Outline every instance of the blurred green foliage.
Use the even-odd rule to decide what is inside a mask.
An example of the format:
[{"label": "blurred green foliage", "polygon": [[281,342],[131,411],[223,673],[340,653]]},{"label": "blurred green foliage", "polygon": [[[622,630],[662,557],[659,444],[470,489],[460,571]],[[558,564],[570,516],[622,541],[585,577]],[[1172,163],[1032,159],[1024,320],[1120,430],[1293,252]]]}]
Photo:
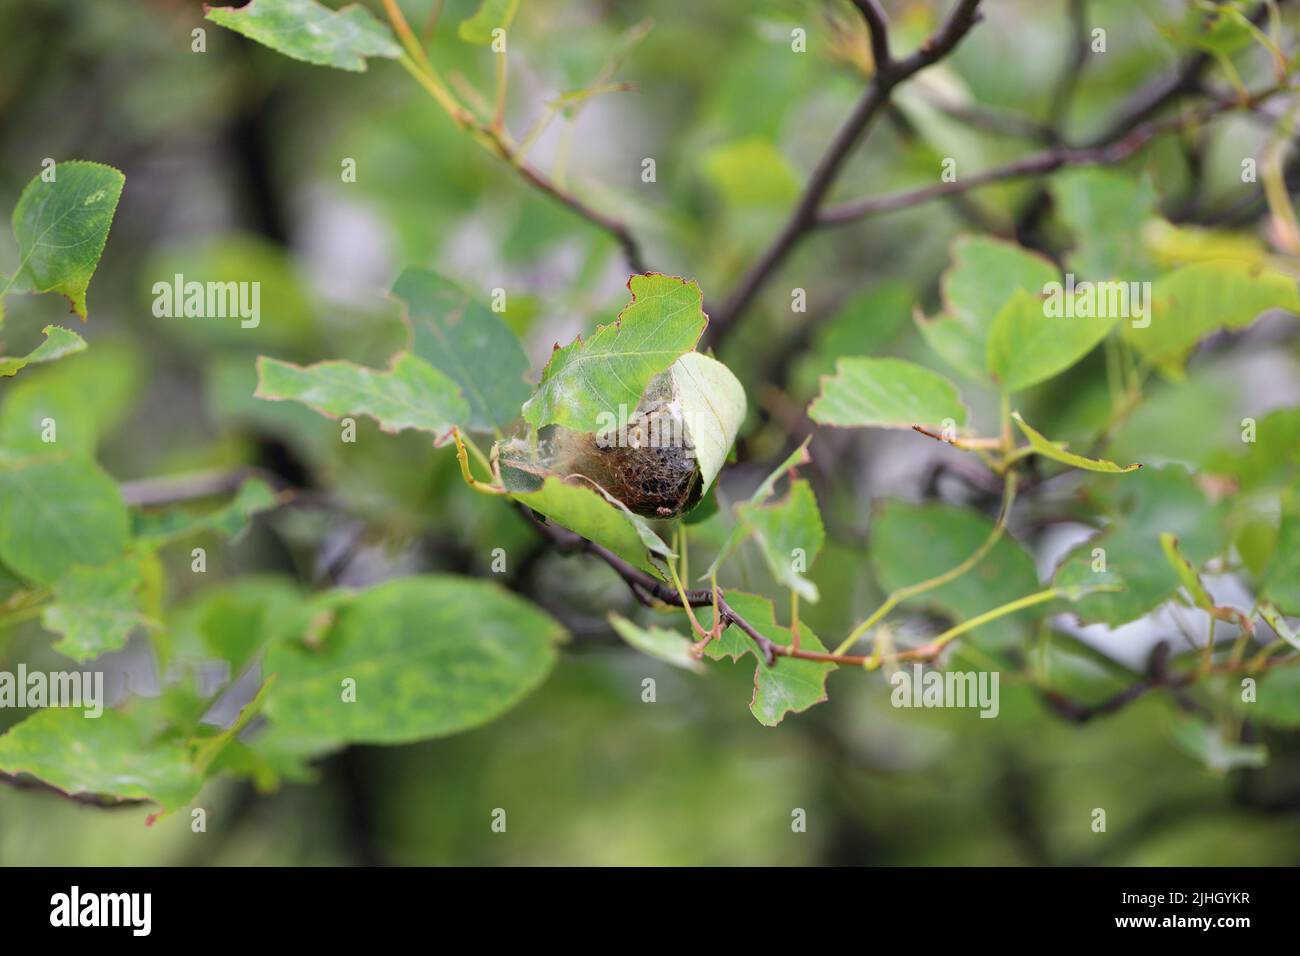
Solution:
[{"label": "blurred green foliage", "polygon": [[[416,432],[388,435],[361,419],[356,444],[338,442],[338,425],[297,404],[254,400],[257,354],[302,364],[336,358],[382,368],[408,336],[389,288],[405,266],[433,269],[477,290],[505,289],[510,323],[537,370],[555,344],[610,320],[627,300],[618,246],[487,157],[391,62],[375,58],[362,76],[295,63],[203,20],[201,5],[172,0],[119,4],[26,0],[0,10],[0,209],[11,209],[45,157],[95,159],[123,169],[128,181],[92,291],[86,351],[0,384],[0,446],[31,451],[32,423],[56,416],[60,445],[95,457],[118,482],[178,471],[259,466],[304,489],[295,507],[264,515],[234,541],[206,531],[207,576],[190,574],[188,547],[162,550],[168,621],[150,640],[164,674],[144,675],[130,649],[107,666],[142,692],[131,724],[202,716],[201,661],[249,662],[257,641],[300,612],[302,594],[420,571],[492,577],[494,548],[509,556],[504,582],[558,618],[573,636],[550,678],[495,723],[417,745],[331,747],[306,727],[288,726],[222,755],[224,770],[191,804],[207,809],[207,832],[195,833],[185,810],[144,827],[150,808],[96,809],[43,793],[0,786],[0,864],[60,864],[1270,864],[1300,863],[1300,740],[1295,733],[1296,669],[1268,675],[1270,713],[1254,713],[1270,762],[1216,773],[1205,736],[1158,692],[1080,726],[1059,718],[1027,682],[1005,681],[997,721],[968,710],[894,710],[885,675],[835,671],[826,703],[766,728],[745,710],[755,681],[753,657],[691,673],[634,652],[612,634],[607,613],[653,623],[608,566],[545,548],[518,511],[465,487],[452,452]],[[767,243],[862,87],[863,38],[847,2],[601,4],[527,0],[511,33],[510,121],[522,129],[556,96],[588,86],[623,45],[622,89],[566,106],[531,156],[593,205],[629,222],[658,270],[698,280],[708,312]],[[1108,428],[1107,457],[1150,464],[1131,484],[1099,474],[1052,486],[978,574],[928,594],[902,629],[965,617],[1029,591],[1052,573],[1033,559],[1091,545],[1047,542],[1055,519],[1175,511],[1184,551],[1200,561],[1232,542],[1249,571],[1262,574],[1300,526],[1279,490],[1297,481],[1298,352],[1293,328],[1226,348],[1213,338],[1184,375],[1168,361],[1132,414],[1115,423],[1103,350],[1017,396],[1027,422],[1080,451]],[[939,283],[959,235],[1009,235],[1039,185],[1033,179],[999,185],[815,237],[801,246],[720,354],[748,389],[751,409],[734,466],[720,480],[718,513],[690,527],[696,572],[731,533],[732,512],[787,449],[789,426],[842,356],[900,356],[956,374],[975,419],[997,421],[998,396],[977,367],[935,362],[909,312],[937,315],[955,304]],[[1083,140],[1105,127],[1116,103],[1194,46],[1231,54],[1249,79],[1250,37],[1228,24],[1202,36],[1193,10],[1155,0],[1092,0],[1088,15],[1108,31],[1107,55],[1081,75],[1066,115],[1048,115],[1070,38],[1066,4],[1005,0],[948,60],[905,89],[846,167],[834,200],[931,185],[945,156],[964,174],[1019,157],[1036,144],[970,127],[938,104],[970,104],[1024,115]],[[1194,262],[1209,245],[1262,260],[1265,215],[1258,184],[1242,183],[1238,156],[1262,151],[1276,131],[1252,118],[1230,115],[1187,136],[1169,136],[1116,171],[1072,171],[1054,180],[1039,238],[1081,272],[1151,279]],[[827,539],[808,576],[822,600],[802,608],[807,625],[831,647],[895,588],[953,566],[987,534],[997,489],[947,485],[955,464],[908,450],[894,433],[822,430],[809,469]],[[1077,699],[1096,703],[1140,678],[1141,666],[1018,615],[977,631],[956,660],[971,667],[1031,665]],[[150,288],[176,274],[261,283],[263,321],[257,328],[155,316]],[[492,54],[456,36],[474,0],[447,0],[428,52],[443,73],[491,90]],[[25,355],[66,312],[58,297],[6,298],[3,355]],[[777,623],[789,618],[760,541],[742,546],[722,583],[774,599]],[[0,666],[60,667],[47,635],[32,622],[0,633]],[[890,3],[895,52],[909,49],[934,27],[935,3]],[[1084,618],[1124,623],[1151,604],[1133,594],[1088,598]],[[1185,469],[1235,478],[1241,493],[1211,504]],[[1151,216],[1177,208],[1227,227],[1206,235]],[[1171,586],[1145,538],[1132,559],[1157,577],[1153,602]],[[1197,337],[1236,323],[1219,308],[1197,318]],[[1240,420],[1257,417],[1261,443],[1243,451]],[[872,532],[894,542],[887,565],[866,548]],[[0,269],[17,262],[17,243],[0,230]],[[418,32],[431,3],[401,0]],[[790,287],[806,289],[809,315],[790,312]],[[989,269],[970,269],[973,292],[989,291]],[[808,53],[791,52],[793,28],[808,30]],[[1107,833],[1090,829],[1096,807],[1107,809]],[[193,29],[206,28],[206,52],[191,51]],[[0,567],[0,599],[19,588]],[[509,818],[505,834],[490,829],[497,807]],[[656,181],[641,180],[644,158],[656,159]],[[0,730],[28,715],[0,711]]]}]

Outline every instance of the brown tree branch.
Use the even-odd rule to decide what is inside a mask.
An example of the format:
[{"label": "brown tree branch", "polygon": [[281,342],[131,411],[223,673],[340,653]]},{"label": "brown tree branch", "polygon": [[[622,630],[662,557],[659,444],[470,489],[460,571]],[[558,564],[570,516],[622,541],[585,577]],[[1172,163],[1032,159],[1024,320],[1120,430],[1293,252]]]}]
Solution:
[{"label": "brown tree branch", "polygon": [[410,27],[396,0],[382,0],[389,21],[408,54],[400,60],[402,65],[448,114],[458,126],[470,132],[476,141],[500,157],[525,180],[544,194],[561,203],[586,221],[610,234],[620,246],[630,269],[634,272],[646,272],[646,265],[637,241],[624,223],[595,209],[526,162],[518,153],[518,148],[498,119],[490,123],[482,122],[457,102],[442,82]]},{"label": "brown tree branch", "polygon": [[[1213,57],[1208,52],[1199,51],[1185,57],[1173,73],[1157,78],[1137,90],[1113,116],[1106,127],[1081,145],[1086,146],[1097,146],[1116,141],[1141,123],[1178,99],[1202,91],[1202,75],[1213,62]],[[1269,4],[1261,1],[1248,19],[1259,27],[1268,15]],[[1279,7],[1288,0],[1275,0]]]},{"label": "brown tree branch", "polygon": [[887,19],[877,0],[854,0],[854,5],[859,11],[867,24],[875,70],[887,69],[892,62],[889,46]]},{"label": "brown tree branch", "polygon": [[1047,120],[1056,129],[1064,128],[1066,116],[1080,77],[1087,62],[1089,50],[1086,0],[1069,0],[1069,16],[1071,24],[1071,39],[1072,47],[1070,59],[1064,66],[1049,101]]},{"label": "brown tree branch", "polygon": [[818,225],[818,210],[856,144],[888,99],[894,88],[952,51],[978,19],[979,0],[957,0],[946,20],[913,54],[899,61],[890,59],[883,15],[875,3],[859,4],[872,32],[873,55],[877,58],[876,70],[864,94],[819,161],[788,220],[766,250],[744,275],[733,292],[713,316],[705,332],[705,345],[717,347],[735,324],[736,320],[799,242]]},{"label": "brown tree branch", "polygon": [[1066,166],[1107,165],[1119,162],[1131,156],[1161,136],[1201,124],[1223,113],[1241,109],[1251,109],[1282,91],[1279,87],[1271,87],[1243,99],[1233,98],[1219,99],[1207,107],[1189,114],[1148,121],[1137,126],[1124,137],[1116,141],[1088,147],[1053,146],[1018,160],[953,181],[876,197],[847,202],[824,210],[818,216],[818,224],[838,225],[918,205],[940,197],[961,193],[995,183],[1047,174]]},{"label": "brown tree branch", "polygon": [[[1241,673],[1250,669],[1247,661],[1229,661],[1205,670],[1199,668],[1171,674],[1161,669],[1094,704],[1084,704],[1050,688],[1041,689],[1040,694],[1051,710],[1062,718],[1078,724],[1084,724],[1098,717],[1113,714],[1153,690],[1166,689],[1177,696],[1209,674],[1228,674]],[[1255,669],[1263,670],[1292,665],[1300,661],[1300,653],[1284,657],[1271,658]]]},{"label": "brown tree branch", "polygon": [[234,493],[248,478],[261,477],[279,490],[283,490],[283,483],[275,476],[253,466],[233,469],[195,472],[133,480],[120,483],[119,487],[124,503],[130,506],[149,507],[194,500]]}]

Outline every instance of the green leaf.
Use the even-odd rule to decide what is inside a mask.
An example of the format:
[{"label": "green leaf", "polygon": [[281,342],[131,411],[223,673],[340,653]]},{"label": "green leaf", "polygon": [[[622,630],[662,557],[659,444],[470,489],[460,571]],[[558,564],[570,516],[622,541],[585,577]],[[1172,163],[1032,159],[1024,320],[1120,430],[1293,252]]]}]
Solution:
[{"label": "green leaf", "polygon": [[85,161],[59,162],[54,168],[55,180],[49,183],[37,174],[24,189],[13,215],[13,230],[19,246],[20,264],[10,283],[15,291],[58,292],[70,300],[74,312],[84,320],[86,316],[86,291],[102,253],[125,180],[121,172],[109,166]]},{"label": "green leaf", "polygon": [[[994,521],[972,510],[944,504],[914,504],[898,501],[887,501],[878,506],[870,529],[869,554],[878,582],[885,591],[893,591],[937,577],[964,563],[982,546],[994,529]],[[935,609],[953,620],[963,621],[1038,591],[1040,587],[1033,560],[1015,539],[1004,533],[983,559],[964,575],[913,598],[907,604]],[[1015,616],[988,623],[972,633],[985,635],[1003,632],[1007,622],[1024,618]]]},{"label": "green leaf", "polygon": [[458,36],[464,41],[481,45],[489,44],[492,40],[492,30],[497,29],[508,29],[517,11],[519,0],[481,0],[480,6],[473,16],[461,21],[458,28]]},{"label": "green leaf", "polygon": [[1282,497],[1282,513],[1277,542],[1271,562],[1261,578],[1259,589],[1260,597],[1277,606],[1283,613],[1300,616],[1300,481],[1296,481]]},{"label": "green leaf", "polygon": [[1274,668],[1258,676],[1255,703],[1241,706],[1243,713],[1266,725],[1293,730],[1300,729],[1300,667],[1291,665]]},{"label": "green leaf", "polygon": [[3,403],[0,407],[0,447],[10,451],[25,451],[35,455],[47,455],[51,449],[46,424],[54,424],[57,440],[54,447],[65,452],[80,452],[89,456],[128,417],[143,382],[150,379],[139,348],[102,341],[93,348],[46,365],[30,368],[3,388]]},{"label": "green leaf", "polygon": [[374,419],[385,432],[396,433],[408,428],[426,431],[442,436],[470,414],[468,404],[452,380],[423,360],[404,351],[395,357],[389,369],[380,371],[345,361],[327,361],[304,367],[263,356],[257,362],[259,380],[255,397],[275,401],[288,399],[303,403],[330,419],[348,415],[365,415]]},{"label": "green leaf", "polygon": [[1052,179],[1050,187],[1058,213],[1074,235],[1075,244],[1068,260],[1070,270],[1089,280],[1107,280],[1124,276],[1133,278],[1136,270],[1143,273],[1146,258],[1143,242],[1143,224],[1156,213],[1156,194],[1148,177],[1110,169],[1094,167],[1064,170]]},{"label": "green leaf", "polygon": [[1186,557],[1181,554],[1177,537],[1167,532],[1161,532],[1160,543],[1166,559],[1177,575],[1181,585],[1192,599],[1193,605],[1215,618],[1233,623],[1248,632],[1252,632],[1251,616],[1234,607],[1218,606],[1205,587],[1198,571]]},{"label": "green leaf", "polygon": [[1176,743],[1187,753],[1209,768],[1219,773],[1242,767],[1255,768],[1265,766],[1268,761],[1268,750],[1263,744],[1246,744],[1233,740],[1225,740],[1222,732],[1218,727],[1196,718],[1177,719],[1173,727],[1173,736]]},{"label": "green leaf", "polygon": [[793,377],[794,391],[799,396],[812,395],[818,390],[821,376],[834,374],[836,362],[844,356],[871,356],[882,352],[908,322],[915,297],[915,291],[905,283],[891,280],[879,284],[849,298],[837,308],[833,316],[815,329],[810,351],[798,361]]},{"label": "green leaf", "polygon": [[231,500],[217,509],[198,512],[181,507],[135,512],[133,516],[133,535],[136,539],[154,545],[169,543],[184,537],[206,531],[215,531],[227,537],[233,537],[241,532],[254,514],[276,507],[281,499],[266,482],[259,478],[246,479]]},{"label": "green leaf", "polygon": [[1063,443],[1053,442],[1024,422],[1018,412],[1012,412],[1012,418],[1038,454],[1071,466],[1094,472],[1111,473],[1128,473],[1139,469],[1143,466],[1137,462],[1123,466],[1104,459],[1092,459],[1066,451]]},{"label": "green leaf", "polygon": [[1010,243],[983,237],[967,237],[955,241],[952,248],[953,263],[941,279],[945,311],[931,320],[917,314],[918,327],[932,348],[956,369],[974,380],[985,380],[988,357],[988,336],[995,319],[1017,290],[1039,294],[1049,282],[1059,281],[1059,272],[1050,261]]},{"label": "green leaf", "polygon": [[679,632],[655,626],[645,628],[612,612],[608,616],[609,622],[617,634],[632,647],[645,654],[680,668],[697,672],[703,671],[704,667],[691,651],[691,642]]},{"label": "green leaf", "polygon": [[696,282],[658,274],[632,275],[627,284],[633,298],[614,323],[600,327],[588,341],[578,338],[568,346],[555,348],[536,393],[523,406],[524,417],[537,429],[553,422],[579,432],[596,432],[608,415],[620,421],[620,406],[624,406],[623,420],[631,416],[651,380],[694,347],[708,321],[702,309],[702,294]]},{"label": "green leaf", "polygon": [[1259,418],[1256,422],[1254,442],[1235,442],[1231,450],[1221,450],[1210,455],[1205,469],[1213,473],[1229,475],[1235,479],[1243,492],[1261,489],[1282,489],[1300,476],[1300,407],[1277,409]]},{"label": "green leaf", "polygon": [[0,377],[12,376],[28,365],[49,362],[86,349],[86,343],[79,335],[61,327],[50,325],[43,329],[46,338],[37,348],[23,357],[0,357]]},{"label": "green leaf", "polygon": [[798,175],[789,160],[768,140],[752,138],[713,148],[706,153],[703,160],[703,168],[706,176],[721,195],[727,207],[738,208],[787,204],[797,197],[800,187]]},{"label": "green leaf", "polygon": [[41,619],[42,627],[64,636],[54,644],[54,650],[79,662],[89,660],[109,651],[121,649],[135,628],[153,623],[142,613],[139,593],[142,583],[138,559],[125,557],[103,566],[75,565],[52,585],[53,603],[44,609]]},{"label": "green leaf", "polygon": [[914,424],[941,429],[948,419],[960,427],[966,423],[967,412],[956,386],[941,374],[902,359],[849,357],[838,359],[835,376],[822,379],[821,391],[808,410],[809,417],[820,424],[853,427],[911,428]]},{"label": "green leaf", "polygon": [[24,577],[43,584],[52,584],[75,564],[103,565],[121,555],[127,543],[129,518],[116,483],[89,458],[62,456],[25,458],[7,461],[0,458],[0,560]]},{"label": "green leaf", "polygon": [[[313,732],[352,742],[399,743],[448,735],[484,724],[514,706],[544,679],[556,660],[556,646],[565,636],[561,626],[533,605],[489,582],[443,575],[424,575],[385,583],[358,594],[338,609],[334,623],[317,646],[283,642],[267,651],[265,670],[280,676],[267,701],[267,714],[273,724],[312,728]],[[355,681],[355,702],[345,700],[344,681]]]},{"label": "green leaf", "polygon": [[407,268],[393,286],[393,295],[403,302],[406,319],[412,330],[411,352],[446,375],[459,386],[471,408],[465,427],[479,430],[504,429],[519,417],[521,406],[531,392],[524,379],[530,364],[516,336],[499,316],[449,280],[431,271]]},{"label": "green leaf", "polygon": [[[776,726],[788,713],[801,712],[826,699],[826,678],[837,666],[830,663],[779,656],[770,667],[761,658],[757,661],[750,709],[759,722],[767,726]],[[791,629],[777,625],[772,603],[763,597],[729,589],[726,595],[727,603],[760,633],[775,644],[789,646],[792,642]],[[746,651],[759,658],[757,647],[733,625],[706,648],[706,655],[716,660],[729,655],[738,660]],[[800,649],[824,653],[827,649],[806,623],[800,622]]]},{"label": "green leaf", "polygon": [[1277,607],[1268,602],[1264,602],[1259,605],[1259,613],[1279,638],[1300,651],[1300,633],[1293,629],[1282,615]]},{"label": "green leaf", "polygon": [[1221,9],[1204,11],[1204,19],[1191,29],[1175,29],[1170,32],[1182,41],[1194,44],[1205,51],[1224,57],[1231,56],[1250,45],[1254,35],[1250,21],[1238,10],[1225,4]]},{"label": "green leaf", "polygon": [[271,575],[252,575],[225,582],[196,596],[168,619],[169,651],[178,659],[216,659],[228,663],[231,676],[238,676],[263,646],[310,632],[331,621],[332,602],[343,592],[323,592],[318,603],[306,599],[295,582],[288,577]]},{"label": "green leaf", "polygon": [[651,553],[666,557],[676,556],[643,519],[592,488],[568,483],[555,476],[548,476],[539,490],[528,492],[513,492],[514,498],[558,524],[597,544],[604,546],[628,562],[661,578],[665,577],[663,570],[650,560]]},{"label": "green leaf", "polygon": [[1053,377],[1078,362],[1106,337],[1118,319],[1118,314],[1102,318],[1051,316],[1041,294],[1018,289],[998,314],[989,332],[987,361],[989,374],[1008,392],[1019,391]]},{"label": "green leaf", "polygon": [[1273,308],[1300,312],[1300,300],[1295,279],[1283,273],[1240,261],[1214,261],[1192,264],[1161,276],[1152,284],[1149,323],[1144,327],[1125,325],[1124,333],[1131,345],[1146,359],[1172,377],[1180,377],[1189,355],[1201,339],[1221,329],[1240,329],[1249,325],[1262,313]]},{"label": "green leaf", "polygon": [[817,503],[810,484],[803,478],[792,482],[786,498],[774,504],[741,504],[736,510],[742,526],[756,539],[769,570],[780,586],[797,591],[805,600],[816,602],[819,596],[816,586],[803,575],[814,563],[824,544],[825,534]]},{"label": "green leaf", "polygon": [[206,9],[206,18],[296,60],[358,72],[366,71],[366,57],[400,58],[402,51],[388,27],[357,3],[335,11],[313,0],[254,0],[241,8],[218,7]]},{"label": "green leaf", "polygon": [[1104,533],[1081,544],[1062,561],[1053,579],[1056,586],[1068,589],[1116,585],[1124,590],[1087,594],[1073,608],[1083,623],[1105,623],[1113,628],[1138,618],[1170,599],[1181,583],[1177,571],[1166,561],[1160,535],[1166,532],[1177,537],[1181,554],[1196,568],[1228,547],[1223,523],[1224,505],[1212,505],[1192,476],[1180,466],[1149,467],[1122,479],[1114,478],[1096,489],[1098,509],[1112,517]]},{"label": "green leaf", "polygon": [[155,737],[149,722],[136,715],[106,709],[99,718],[89,719],[79,709],[49,708],[39,711],[0,736],[0,770],[9,773],[28,773],[69,794],[102,794],[124,799],[152,799],[170,811],[186,805],[198,792],[203,782],[182,744]]},{"label": "green leaf", "polygon": [[[811,440],[811,435],[803,441],[785,460],[764,479],[751,495],[747,503],[752,506],[762,505],[774,493],[775,487],[780,478],[788,472],[792,474],[797,467],[811,461],[807,448]],[[722,565],[741,544],[749,532],[744,524],[738,521],[718,551],[709,567],[700,577],[700,581],[706,581],[714,576]]]},{"label": "green leaf", "polygon": [[729,368],[714,359],[696,352],[687,352],[670,367],[674,389],[701,473],[701,496],[707,492],[726,461],[746,412],[746,396],[742,385]]}]

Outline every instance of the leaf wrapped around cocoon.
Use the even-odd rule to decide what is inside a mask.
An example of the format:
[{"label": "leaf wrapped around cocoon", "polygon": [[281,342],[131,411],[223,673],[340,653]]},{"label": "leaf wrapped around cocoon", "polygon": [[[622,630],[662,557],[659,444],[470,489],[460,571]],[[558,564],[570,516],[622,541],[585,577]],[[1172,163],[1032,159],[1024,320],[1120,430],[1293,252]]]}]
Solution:
[{"label": "leaf wrapped around cocoon", "polygon": [[700,494],[707,493],[726,460],[746,413],[746,395],[743,387],[734,374],[722,363],[708,356],[695,352],[687,352],[670,368],[676,401],[680,404],[687,440],[697,459],[701,481]]},{"label": "leaf wrapped around cocoon", "polygon": [[585,342],[580,336],[567,346],[556,347],[543,373],[537,392],[523,405],[524,417],[535,429],[555,423],[578,432],[595,432],[602,426],[602,417],[625,418],[637,407],[650,382],[696,345],[708,321],[702,309],[702,294],[697,283],[659,274],[633,275],[627,283],[632,299],[614,323],[601,327]]},{"label": "leaf wrapped around cocoon", "polygon": [[582,432],[555,425],[541,429],[536,446],[523,438],[499,443],[495,451],[507,489],[533,491],[548,475],[587,482],[637,515],[650,518],[672,518],[692,508],[709,488],[725,461],[746,412],[744,389],[728,368],[710,357],[691,352],[674,362],[670,369],[652,379],[640,400],[630,411],[623,405],[617,415],[602,411],[595,431]]}]

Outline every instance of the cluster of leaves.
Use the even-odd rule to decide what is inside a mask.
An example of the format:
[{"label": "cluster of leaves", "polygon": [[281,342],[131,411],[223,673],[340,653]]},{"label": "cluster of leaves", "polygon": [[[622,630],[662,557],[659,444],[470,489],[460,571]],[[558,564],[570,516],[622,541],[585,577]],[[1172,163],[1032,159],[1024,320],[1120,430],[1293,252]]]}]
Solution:
[{"label": "cluster of leaves", "polygon": [[[809,575],[828,542],[804,442],[744,499],[727,506],[715,487],[747,414],[745,390],[730,369],[699,348],[709,320],[696,282],[652,272],[630,276],[628,305],[611,323],[554,351],[533,388],[528,359],[513,329],[472,292],[431,270],[407,268],[393,285],[407,337],[383,369],[340,359],[306,364],[259,356],[256,398],[301,403],[329,418],[370,417],[387,434],[413,430],[455,447],[466,482],[590,543],[616,567],[656,616],[609,615],[612,629],[637,650],[692,671],[753,655],[752,714],[766,726],[825,700],[828,675],[840,667],[874,670],[911,659],[948,663],[970,653],[1050,690],[1083,688],[1097,699],[1136,676],[1112,667],[1098,680],[1096,661],[1044,623],[1066,609],[1082,623],[1122,626],[1174,601],[1238,629],[1230,659],[1215,658],[1211,630],[1197,676],[1259,674],[1258,720],[1296,727],[1296,669],[1271,666],[1300,643],[1286,617],[1300,615],[1300,410],[1282,409],[1257,422],[1257,440],[1211,448],[1198,475],[1175,463],[1122,464],[1098,456],[1148,395],[1152,377],[1181,381],[1191,354],[1211,335],[1244,330],[1269,309],[1300,311],[1292,264],[1264,254],[1228,257],[1209,239],[1160,220],[1146,183],[1102,169],[1061,176],[1052,186],[1062,227],[1073,236],[1067,269],[1088,281],[1151,280],[1146,316],[1048,317],[1042,291],[1063,278],[1054,262],[1006,241],[972,236],[952,245],[938,316],[915,315],[918,333],[959,382],[915,360],[870,355],[881,342],[857,333],[863,315],[877,331],[912,305],[910,289],[876,287],[823,328],[814,359],[834,357],[805,413],[817,425],[862,429],[912,429],[971,453],[1004,482],[1003,512],[995,520],[970,507],[885,501],[872,514],[869,567],[886,600],[837,645],[825,645],[799,611],[823,597]],[[130,506],[70,416],[38,395],[23,403],[9,396],[0,419],[0,628],[39,618],[59,654],[84,664],[145,632],[167,689],[159,698],[133,698],[94,721],[60,708],[34,713],[0,737],[0,772],[31,774],[63,791],[155,800],[168,810],[187,804],[209,776],[225,770],[265,785],[304,774],[309,758],[351,742],[399,743],[456,733],[498,717],[547,677],[566,633],[550,615],[496,585],[454,575],[420,574],[354,590],[311,591],[278,578],[240,577],[175,608],[165,606],[161,550],[210,532],[232,535],[288,496],[251,477],[218,510]],[[645,518],[609,488],[559,469],[527,489],[503,480],[499,453],[485,453],[477,441],[536,443],[544,429],[594,435],[607,417],[636,406],[665,375],[690,422],[704,500],[680,519]],[[59,292],[84,319],[87,292],[124,180],[106,167],[69,161],[25,189],[13,219],[22,260],[3,291]],[[312,0],[256,0],[240,9],[211,9],[207,18],[298,60],[360,72],[369,58],[397,59],[477,138],[510,154],[500,130],[460,115],[436,76],[400,37],[359,6],[334,12]],[[1090,475],[1066,513],[1097,528],[1041,582],[1031,553],[1006,531],[1013,500],[1061,465]],[[1091,439],[1085,455],[1023,419],[1017,406],[1029,390],[1052,386],[1101,355],[1110,371],[1108,400],[1079,433]],[[737,168],[773,169],[733,198],[738,204],[784,202],[798,184],[762,145],[738,144],[711,156],[707,174],[734,190]],[[201,690],[197,663],[214,660],[261,679],[261,688],[226,727],[204,721],[217,699]],[[1182,724],[1179,740],[1218,766],[1260,758],[1228,733],[1242,715],[1230,707],[1218,724]],[[86,348],[75,332],[54,326],[28,356],[0,359],[5,377]],[[900,605],[952,622],[948,630],[901,650],[889,614]],[[486,43],[512,20],[515,4],[489,1],[459,29],[467,43]],[[1220,607],[1201,576],[1231,569],[1253,592],[1249,608]],[[762,561],[765,587],[722,589],[747,549]],[[982,435],[962,393],[995,396],[1001,412]],[[712,551],[702,594],[688,590],[691,547]],[[789,597],[788,615],[760,590]],[[267,722],[258,734],[242,733],[256,716]]]}]

